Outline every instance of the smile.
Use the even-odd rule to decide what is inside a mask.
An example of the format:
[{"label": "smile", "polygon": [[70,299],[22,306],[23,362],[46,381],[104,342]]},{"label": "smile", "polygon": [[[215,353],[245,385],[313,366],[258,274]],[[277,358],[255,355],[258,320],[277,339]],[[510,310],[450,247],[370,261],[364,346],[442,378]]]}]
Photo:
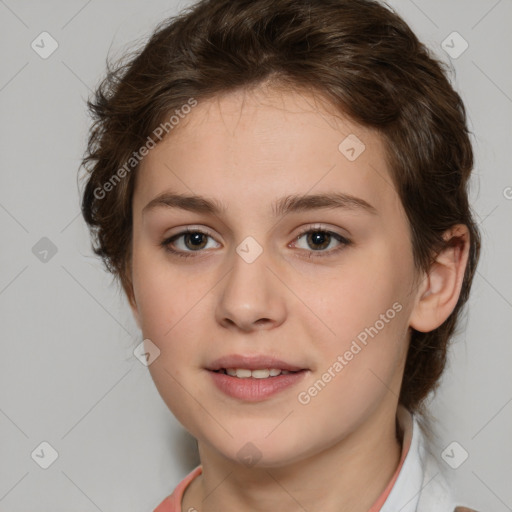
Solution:
[{"label": "smile", "polygon": [[[257,369],[253,370],[236,368],[238,369],[229,368],[231,369],[208,370],[208,373],[211,377],[216,388],[224,395],[237,400],[248,402],[258,402],[263,401],[281,393],[300,383],[309,371],[305,370],[294,371],[275,369]],[[271,370],[276,375],[271,375]]]},{"label": "smile", "polygon": [[275,368],[267,369],[269,368],[257,369],[254,370],[242,368],[229,368],[225,369],[224,368],[217,370],[217,372],[242,379],[247,378],[263,379],[294,373],[287,370],[283,370]]}]

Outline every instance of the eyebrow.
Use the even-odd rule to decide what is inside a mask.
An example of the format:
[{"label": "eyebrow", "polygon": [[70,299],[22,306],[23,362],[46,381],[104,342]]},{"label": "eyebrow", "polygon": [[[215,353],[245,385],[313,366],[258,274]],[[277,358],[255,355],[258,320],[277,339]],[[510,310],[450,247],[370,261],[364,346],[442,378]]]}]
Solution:
[{"label": "eyebrow", "polygon": [[[318,209],[342,209],[365,212],[374,215],[378,214],[376,208],[363,199],[344,193],[323,193],[308,195],[289,195],[276,200],[272,205],[272,211],[275,217],[285,216],[287,213],[308,211]],[[149,202],[142,210],[142,214],[159,207],[182,209],[183,210],[220,216],[227,210],[227,206],[215,199],[196,195],[189,195],[166,192],[159,195]]]}]

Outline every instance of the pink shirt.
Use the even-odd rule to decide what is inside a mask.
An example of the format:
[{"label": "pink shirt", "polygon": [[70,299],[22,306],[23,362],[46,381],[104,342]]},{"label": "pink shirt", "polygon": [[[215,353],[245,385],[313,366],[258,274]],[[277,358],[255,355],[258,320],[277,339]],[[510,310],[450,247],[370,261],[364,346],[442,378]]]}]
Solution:
[{"label": "pink shirt", "polygon": [[[162,502],[153,512],[182,512],[181,504],[184,492],[186,488],[192,480],[202,473],[202,467],[198,466],[188,474],[176,487],[171,495],[165,498]],[[405,428],[403,437],[401,458],[398,466],[392,478],[383,492],[374,503],[368,512],[379,512],[391,492],[399,474],[411,444],[412,432],[412,428]]]}]

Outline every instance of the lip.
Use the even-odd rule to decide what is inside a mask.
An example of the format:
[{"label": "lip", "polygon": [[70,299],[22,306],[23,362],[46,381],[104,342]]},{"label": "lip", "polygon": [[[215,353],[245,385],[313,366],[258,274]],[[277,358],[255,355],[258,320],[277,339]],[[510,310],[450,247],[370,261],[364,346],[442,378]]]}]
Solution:
[{"label": "lip", "polygon": [[[216,359],[206,368],[216,387],[223,393],[229,397],[248,402],[255,402],[262,401],[298,383],[309,373],[309,369],[266,355],[245,355],[233,354]],[[218,369],[241,368],[253,370],[266,368],[286,370],[294,373],[261,379],[251,377],[245,378],[239,378],[217,372]]]},{"label": "lip", "polygon": [[226,374],[208,370],[208,373],[211,377],[216,387],[223,393],[229,397],[248,402],[257,402],[265,400],[290,387],[299,383],[305,376],[309,370],[303,370],[292,373],[264,379],[259,379],[251,377],[245,378],[239,378],[230,376]]},{"label": "lip", "polygon": [[308,369],[273,357],[265,355],[248,355],[232,354],[217,359],[207,366],[207,370],[215,371],[217,370],[231,368],[241,368],[253,370],[265,368],[269,369],[273,368],[290,371],[295,371],[306,370]]}]

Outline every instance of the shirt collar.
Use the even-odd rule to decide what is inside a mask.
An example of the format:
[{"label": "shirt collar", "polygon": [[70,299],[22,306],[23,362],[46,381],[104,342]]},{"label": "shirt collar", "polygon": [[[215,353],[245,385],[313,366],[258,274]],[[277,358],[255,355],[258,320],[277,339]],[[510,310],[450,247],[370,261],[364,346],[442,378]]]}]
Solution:
[{"label": "shirt collar", "polygon": [[399,405],[397,412],[397,420],[399,427],[403,434],[402,450],[407,450],[406,454],[394,484],[382,507],[379,512],[430,512],[434,510],[438,512],[453,512],[456,505],[454,501],[449,487],[438,465],[437,458],[427,449],[425,437],[416,416],[412,414],[403,406]]}]

